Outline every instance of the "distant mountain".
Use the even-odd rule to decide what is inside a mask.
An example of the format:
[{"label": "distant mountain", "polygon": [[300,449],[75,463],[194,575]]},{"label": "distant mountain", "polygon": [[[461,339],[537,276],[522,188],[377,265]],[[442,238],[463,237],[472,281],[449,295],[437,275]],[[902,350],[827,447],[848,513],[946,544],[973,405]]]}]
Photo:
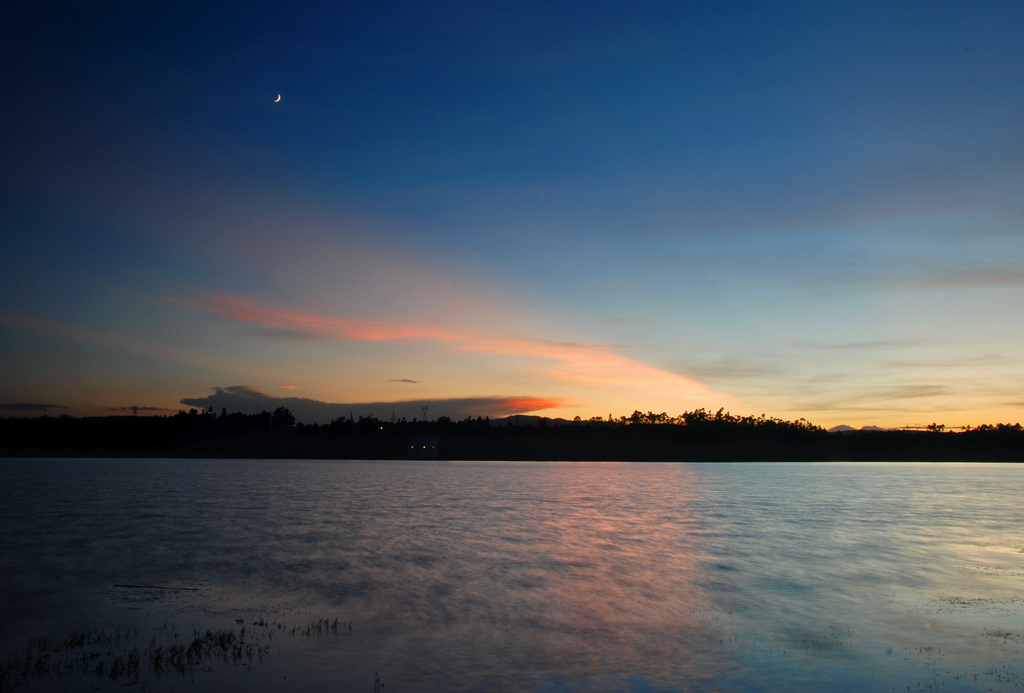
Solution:
[{"label": "distant mountain", "polygon": [[508,425],[519,426],[536,426],[541,425],[542,421],[545,425],[569,425],[577,423],[563,418],[553,418],[541,416],[517,414],[502,418],[492,418],[490,422],[492,426],[504,426]]},{"label": "distant mountain", "polygon": [[833,433],[848,434],[856,431],[873,432],[882,432],[892,430],[885,428],[871,425],[856,429],[847,425],[837,425],[827,430],[828,433]]}]

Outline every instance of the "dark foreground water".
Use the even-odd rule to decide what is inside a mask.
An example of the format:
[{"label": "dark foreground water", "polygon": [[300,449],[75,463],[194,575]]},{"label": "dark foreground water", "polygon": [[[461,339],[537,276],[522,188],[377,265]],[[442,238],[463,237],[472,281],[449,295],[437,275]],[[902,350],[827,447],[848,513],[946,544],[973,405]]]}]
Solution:
[{"label": "dark foreground water", "polygon": [[376,676],[388,691],[685,691],[689,690],[1024,691],[1024,466],[978,464],[710,464],[129,460],[0,460],[0,690],[373,691]]}]

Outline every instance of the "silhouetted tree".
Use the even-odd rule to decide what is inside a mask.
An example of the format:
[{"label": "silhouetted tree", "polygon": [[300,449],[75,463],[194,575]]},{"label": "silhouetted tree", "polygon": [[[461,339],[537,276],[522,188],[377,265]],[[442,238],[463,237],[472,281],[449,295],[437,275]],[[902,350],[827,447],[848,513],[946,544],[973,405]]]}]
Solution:
[{"label": "silhouetted tree", "polygon": [[279,429],[285,429],[293,427],[295,423],[295,417],[286,407],[278,407],[271,416],[271,427]]}]

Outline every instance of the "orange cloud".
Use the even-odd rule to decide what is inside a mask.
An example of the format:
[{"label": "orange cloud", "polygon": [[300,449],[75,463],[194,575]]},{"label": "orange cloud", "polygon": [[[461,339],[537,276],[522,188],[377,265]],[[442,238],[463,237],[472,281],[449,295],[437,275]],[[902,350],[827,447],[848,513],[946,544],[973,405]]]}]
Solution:
[{"label": "orange cloud", "polygon": [[556,362],[549,372],[560,379],[592,385],[621,387],[705,401],[711,397],[720,402],[735,402],[734,398],[714,391],[696,380],[651,366],[619,354],[610,346],[540,341],[487,332],[397,321],[378,321],[326,316],[297,309],[263,306],[239,297],[218,294],[202,300],[172,299],[183,305],[204,310],[226,318],[315,336],[354,341],[393,342],[431,341],[443,343],[462,351],[545,359]]},{"label": "orange cloud", "polygon": [[501,411],[511,411],[517,413],[523,413],[527,412],[561,408],[567,405],[570,401],[566,398],[518,397],[510,397],[503,400],[499,403]]}]

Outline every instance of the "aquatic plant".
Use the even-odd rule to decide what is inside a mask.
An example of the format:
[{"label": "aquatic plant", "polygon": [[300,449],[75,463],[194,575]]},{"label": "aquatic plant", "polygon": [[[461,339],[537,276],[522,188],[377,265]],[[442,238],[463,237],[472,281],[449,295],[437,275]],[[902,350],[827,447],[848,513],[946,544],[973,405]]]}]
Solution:
[{"label": "aquatic plant", "polygon": [[[281,632],[308,638],[338,634],[339,619],[322,618],[302,626],[293,627],[260,617],[247,627],[243,619],[236,619],[236,628],[193,630],[189,638],[183,638],[176,628],[166,623],[147,639],[141,637],[138,629],[100,628],[73,631],[64,638],[42,636],[29,640],[25,647],[0,660],[0,693],[12,693],[28,685],[29,678],[89,676],[127,684],[140,683],[146,673],[159,677],[167,674],[190,675],[203,662],[216,661],[231,665],[246,664],[255,660],[260,661],[269,652],[274,633]],[[341,626],[351,629],[351,622]]]}]

